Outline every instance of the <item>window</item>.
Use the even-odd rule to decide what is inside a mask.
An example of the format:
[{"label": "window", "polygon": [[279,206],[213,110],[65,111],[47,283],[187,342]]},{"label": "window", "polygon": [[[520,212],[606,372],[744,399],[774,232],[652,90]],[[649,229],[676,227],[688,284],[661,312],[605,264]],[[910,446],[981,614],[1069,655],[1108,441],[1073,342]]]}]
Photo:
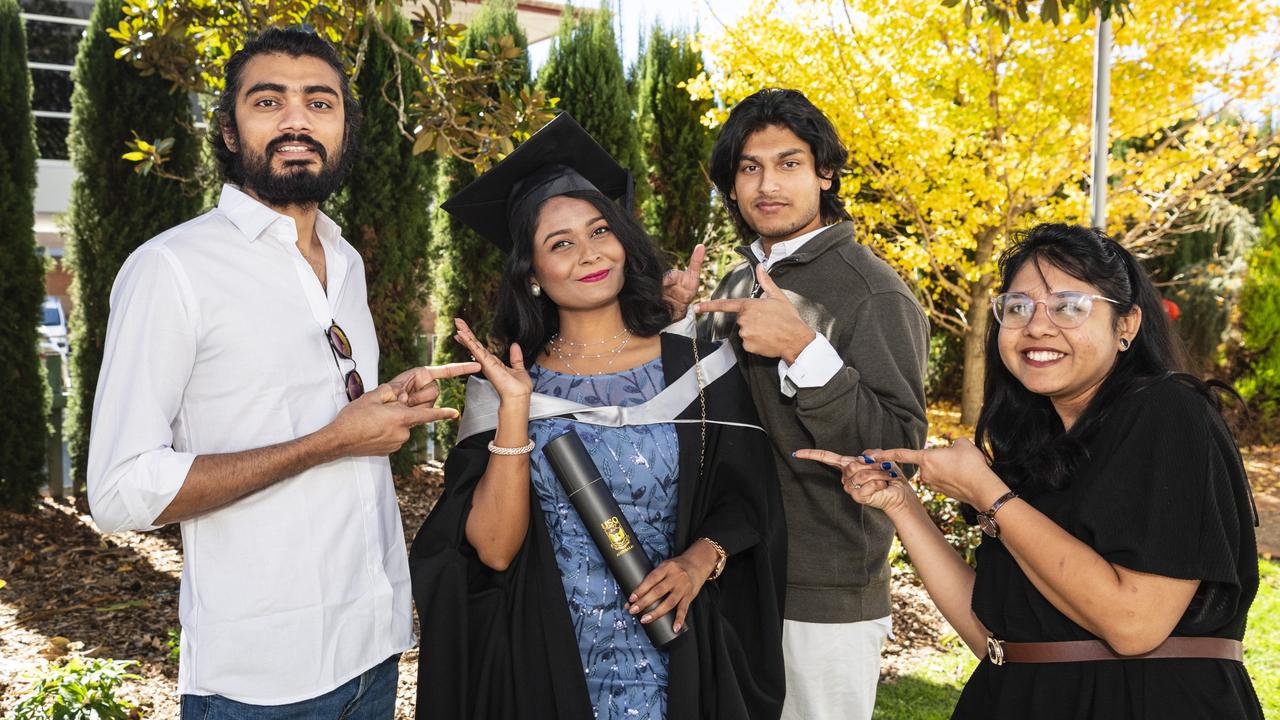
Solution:
[{"label": "window", "polygon": [[79,43],[87,26],[93,3],[85,0],[20,0],[28,41],[28,59],[33,89],[32,104],[39,155],[42,159],[68,159],[67,143],[73,86],[71,76]]}]

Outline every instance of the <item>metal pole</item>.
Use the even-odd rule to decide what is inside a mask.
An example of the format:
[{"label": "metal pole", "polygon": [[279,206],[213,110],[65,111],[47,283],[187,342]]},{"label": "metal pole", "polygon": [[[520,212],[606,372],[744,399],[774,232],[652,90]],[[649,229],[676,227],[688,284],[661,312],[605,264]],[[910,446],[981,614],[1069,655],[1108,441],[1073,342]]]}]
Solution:
[{"label": "metal pole", "polygon": [[1093,125],[1091,208],[1091,220],[1093,227],[1106,230],[1107,181],[1108,177],[1107,166],[1109,151],[1108,135],[1109,125],[1111,45],[1112,41],[1111,20],[1102,18],[1100,9],[1097,32],[1094,66]]}]

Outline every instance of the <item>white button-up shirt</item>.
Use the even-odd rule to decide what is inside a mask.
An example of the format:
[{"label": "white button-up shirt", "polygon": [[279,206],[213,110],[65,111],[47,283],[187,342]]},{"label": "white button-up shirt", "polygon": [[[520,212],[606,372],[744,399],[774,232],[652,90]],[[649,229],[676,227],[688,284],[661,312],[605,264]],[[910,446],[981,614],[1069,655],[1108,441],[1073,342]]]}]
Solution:
[{"label": "white button-up shirt", "polygon": [[[178,491],[197,455],[244,451],[292,440],[326,426],[347,403],[343,378],[352,362],[335,363],[325,332],[334,320],[349,336],[357,368],[371,389],[378,378],[378,348],[367,300],[362,260],[323,213],[315,225],[327,267],[327,293],[297,247],[295,223],[231,186],[224,186],[218,208],[147,241],[127,259],[114,284],[104,356],[95,398],[88,466],[88,494],[94,520],[105,531],[150,529]],[[219,694],[253,704],[284,704],[322,695],[413,644],[409,571],[401,522],[387,457],[358,457],[320,465],[181,524],[184,555],[180,601],[182,627],[179,693]]]}]

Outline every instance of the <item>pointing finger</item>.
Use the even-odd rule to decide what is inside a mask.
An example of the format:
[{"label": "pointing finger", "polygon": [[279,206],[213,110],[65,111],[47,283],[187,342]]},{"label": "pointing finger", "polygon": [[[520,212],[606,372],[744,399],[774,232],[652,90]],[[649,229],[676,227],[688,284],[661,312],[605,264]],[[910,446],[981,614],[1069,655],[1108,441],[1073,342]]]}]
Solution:
[{"label": "pointing finger", "polygon": [[[921,465],[924,459],[926,451],[907,448],[900,449],[878,450],[872,456],[877,460],[894,462],[898,464]],[[869,456],[871,451],[868,451]]]},{"label": "pointing finger", "polygon": [[695,313],[700,314],[712,312],[718,312],[739,313],[752,301],[744,298],[742,299],[723,299],[711,300],[699,303],[695,307]]},{"label": "pointing finger", "polygon": [[855,458],[841,455],[828,450],[818,449],[800,449],[793,453],[794,457],[801,459],[816,461],[834,467],[841,469],[854,462]]},{"label": "pointing finger", "polygon": [[423,368],[432,380],[443,378],[451,378],[474,373],[480,372],[482,366],[477,362],[457,362],[442,365],[432,366],[427,366]]}]

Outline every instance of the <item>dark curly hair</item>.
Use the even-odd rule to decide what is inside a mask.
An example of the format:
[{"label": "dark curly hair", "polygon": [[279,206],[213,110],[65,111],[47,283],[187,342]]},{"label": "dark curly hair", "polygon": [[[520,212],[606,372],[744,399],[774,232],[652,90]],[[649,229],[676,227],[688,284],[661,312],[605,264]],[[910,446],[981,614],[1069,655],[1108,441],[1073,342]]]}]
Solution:
[{"label": "dark curly hair", "polygon": [[[667,267],[656,245],[635,220],[620,206],[595,189],[567,192],[564,196],[585,200],[599,210],[625,251],[624,282],[618,297],[625,326],[634,334],[643,337],[654,336],[671,322],[670,311],[662,296],[662,278]],[[505,345],[518,344],[523,352],[526,366],[530,366],[545,349],[550,339],[559,329],[559,308],[546,294],[536,297],[532,294],[529,281],[533,262],[533,240],[539,213],[533,212],[516,221],[512,228],[512,249],[507,261],[498,295],[494,326],[497,338]]]},{"label": "dark curly hair", "polygon": [[256,56],[266,54],[281,54],[296,58],[305,56],[318,58],[330,66],[338,74],[344,110],[343,165],[348,168],[353,162],[357,147],[358,131],[363,118],[361,106],[351,91],[351,83],[341,58],[333,46],[313,32],[297,28],[269,28],[232,55],[224,67],[225,85],[219,97],[215,115],[216,126],[210,134],[213,149],[223,176],[228,182],[243,186],[245,178],[240,156],[227,146],[222,131],[225,127],[235,137],[239,137],[234,110],[241,87],[243,71],[248,62]]},{"label": "dark curly hair", "polygon": [[709,174],[742,237],[750,237],[756,233],[747,223],[731,196],[741,154],[748,138],[756,132],[770,126],[785,127],[810,146],[819,176],[831,180],[831,187],[821,192],[819,207],[822,220],[826,225],[851,219],[839,196],[840,176],[848,160],[848,153],[830,120],[799,91],[791,89],[765,88],[744,99],[734,107],[717,137],[711,153]]}]

